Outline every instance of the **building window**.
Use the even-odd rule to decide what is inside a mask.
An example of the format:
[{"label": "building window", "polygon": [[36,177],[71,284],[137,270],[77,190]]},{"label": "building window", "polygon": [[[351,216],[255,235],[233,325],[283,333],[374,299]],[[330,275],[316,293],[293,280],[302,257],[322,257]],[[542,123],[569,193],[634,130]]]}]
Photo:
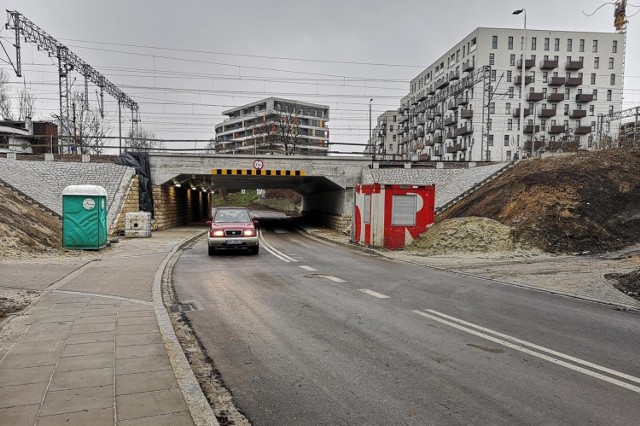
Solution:
[{"label": "building window", "polygon": [[579,44],[579,50],[580,52],[584,52],[585,50],[585,39],[580,39]]},{"label": "building window", "polygon": [[531,50],[533,51],[537,50],[537,39],[536,37],[532,37],[531,42]]},{"label": "building window", "polygon": [[489,56],[489,65],[494,65],[495,61],[495,55],[494,53],[490,53]]},{"label": "building window", "polygon": [[590,84],[593,85],[597,84],[596,83],[596,73],[591,73],[591,80]]},{"label": "building window", "polygon": [[510,114],[511,107],[511,103],[510,102],[506,102],[505,107],[505,114],[508,115]]},{"label": "building window", "polygon": [[610,77],[610,85],[615,85],[616,75],[617,74],[611,74]]},{"label": "building window", "polygon": [[504,146],[509,146],[510,136],[508,135],[504,135]]},{"label": "building window", "polygon": [[513,36],[509,36],[508,39],[508,50],[513,50],[513,43],[514,39]]},{"label": "building window", "polygon": [[491,114],[495,114],[495,102],[491,102],[489,106],[489,113]]},{"label": "building window", "polygon": [[546,72],[543,72],[543,82],[545,85],[548,81],[548,72],[544,71]]},{"label": "building window", "polygon": [[512,119],[508,119],[507,126],[507,130],[512,130],[513,128],[513,121]]},{"label": "building window", "polygon": [[365,194],[364,197],[364,206],[363,223],[366,224],[370,224],[371,212],[371,195],[369,194]]},{"label": "building window", "polygon": [[572,51],[572,39],[570,38],[568,39],[567,40],[567,51],[570,52]]},{"label": "building window", "polygon": [[514,96],[514,87],[512,86],[508,88],[508,96],[509,98],[513,98]]},{"label": "building window", "polygon": [[492,35],[492,49],[497,49],[498,47],[498,36],[494,35],[493,37]]},{"label": "building window", "polygon": [[598,40],[593,40],[592,51],[593,53],[597,53],[598,49]]},{"label": "building window", "polygon": [[496,81],[497,79],[497,71],[495,70],[491,70],[491,81]]},{"label": "building window", "polygon": [[511,66],[515,66],[516,62],[516,56],[515,54],[511,54],[510,57],[510,64]]},{"label": "building window", "polygon": [[508,82],[512,82],[512,71],[510,70],[507,71],[506,80]]},{"label": "building window", "polygon": [[392,226],[415,226],[416,222],[417,202],[417,195],[392,195],[392,215],[391,222]]},{"label": "building window", "polygon": [[612,49],[612,53],[617,53],[617,48],[618,44],[617,40],[614,40],[613,42]]},{"label": "building window", "polygon": [[609,101],[613,100],[612,99],[612,90],[607,90],[607,96],[606,100]]},{"label": "building window", "polygon": [[612,105],[609,106],[609,112],[608,110],[609,115],[613,114],[614,110],[614,106]]},{"label": "building window", "polygon": [[595,106],[594,105],[590,105],[589,108],[589,114],[590,116],[594,116],[594,110]]},{"label": "building window", "polygon": [[488,139],[487,144],[488,147],[492,147],[494,144],[494,135],[490,135],[492,134],[488,135]]},{"label": "building window", "polygon": [[595,57],[594,60],[594,69],[599,69],[599,57]]},{"label": "building window", "polygon": [[559,51],[560,49],[560,40],[559,38],[555,38],[554,43],[554,51]]},{"label": "building window", "polygon": [[549,51],[549,46],[550,40],[549,38],[545,38],[544,41],[544,49],[545,51]]},{"label": "building window", "polygon": [[593,100],[596,101],[597,101],[598,95],[598,91],[597,89],[593,89],[592,93],[593,95]]},{"label": "building window", "polygon": [[614,69],[614,58],[609,58],[609,69]]}]

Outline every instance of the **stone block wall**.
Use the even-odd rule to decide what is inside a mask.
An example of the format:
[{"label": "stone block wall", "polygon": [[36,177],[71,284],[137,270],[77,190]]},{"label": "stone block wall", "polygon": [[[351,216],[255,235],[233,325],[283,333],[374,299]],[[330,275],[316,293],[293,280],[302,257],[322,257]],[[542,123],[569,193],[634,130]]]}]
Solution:
[{"label": "stone block wall", "polygon": [[131,180],[124,196],[124,199],[115,221],[110,231],[110,235],[123,235],[124,232],[126,213],[139,211],[139,180],[137,175],[134,175]]},{"label": "stone block wall", "polygon": [[173,186],[163,186],[153,185],[154,211],[152,230],[162,230],[177,226],[184,225],[194,222],[202,222],[203,226],[210,214],[210,206],[208,193],[204,193],[200,191],[192,191],[187,188],[177,188]]}]

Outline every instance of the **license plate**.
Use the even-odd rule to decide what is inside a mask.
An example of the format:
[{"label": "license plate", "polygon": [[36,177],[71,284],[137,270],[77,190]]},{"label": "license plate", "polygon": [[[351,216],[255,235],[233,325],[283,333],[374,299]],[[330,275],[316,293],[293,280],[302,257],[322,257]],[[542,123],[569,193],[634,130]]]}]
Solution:
[{"label": "license plate", "polygon": [[226,244],[229,245],[237,245],[243,243],[239,240],[235,240],[231,239],[233,240],[226,240]]}]

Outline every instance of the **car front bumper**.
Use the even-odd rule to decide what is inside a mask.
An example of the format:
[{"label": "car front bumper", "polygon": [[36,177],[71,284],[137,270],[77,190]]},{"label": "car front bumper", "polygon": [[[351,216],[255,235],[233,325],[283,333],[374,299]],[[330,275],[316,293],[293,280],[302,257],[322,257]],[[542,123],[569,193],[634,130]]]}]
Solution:
[{"label": "car front bumper", "polygon": [[259,242],[258,236],[250,237],[246,237],[208,237],[208,243],[209,247],[216,248],[229,248],[227,249],[253,247],[258,246]]}]

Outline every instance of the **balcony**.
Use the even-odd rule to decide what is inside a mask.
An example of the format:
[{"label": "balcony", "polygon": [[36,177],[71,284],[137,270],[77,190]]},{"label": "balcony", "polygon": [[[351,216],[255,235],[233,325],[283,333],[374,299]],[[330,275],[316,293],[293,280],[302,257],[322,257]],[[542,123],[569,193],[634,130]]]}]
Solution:
[{"label": "balcony", "polygon": [[526,134],[531,134],[536,133],[540,131],[540,126],[538,125],[525,125],[524,128],[523,132]]},{"label": "balcony", "polygon": [[451,71],[449,74],[449,81],[454,81],[458,80],[460,76],[459,77],[459,72]]},{"label": "balcony", "polygon": [[446,133],[446,139],[448,140],[457,138],[456,137],[456,131],[454,130],[448,130]]},{"label": "balcony", "polygon": [[469,103],[469,99],[468,96],[459,96],[457,99],[456,97],[458,105],[466,105]]},{"label": "balcony", "polygon": [[452,153],[456,152],[455,145],[450,146],[446,147],[446,152],[448,153]]},{"label": "balcony", "polygon": [[544,108],[540,110],[538,116],[541,118],[548,118],[556,116],[556,109],[550,108]]},{"label": "balcony", "polygon": [[441,141],[443,140],[441,135],[435,135],[433,139],[434,144],[438,144],[443,142]]},{"label": "balcony", "polygon": [[551,134],[560,134],[565,132],[565,128],[564,125],[551,125],[549,128],[548,133]]},{"label": "balcony", "polygon": [[435,86],[432,84],[428,86],[426,92],[428,95],[432,95],[435,94]]},{"label": "balcony", "polygon": [[461,118],[464,119],[472,119],[473,117],[473,110],[469,109],[465,109],[461,110]]},{"label": "balcony", "polygon": [[473,70],[474,68],[474,61],[468,60],[464,62],[463,63],[462,69],[464,72],[468,72]]},{"label": "balcony", "polygon": [[452,99],[454,100],[450,100],[447,105],[448,110],[454,110],[458,109],[458,106],[457,99]]},{"label": "balcony", "polygon": [[583,62],[581,61],[568,61],[565,66],[565,70],[570,71],[575,71],[579,70],[583,68]]},{"label": "balcony", "polygon": [[417,119],[417,124],[420,125],[424,125],[426,122],[426,117],[425,119],[424,115],[419,115]]},{"label": "balcony", "polygon": [[416,133],[417,137],[424,137],[425,133],[423,129],[418,129]]},{"label": "balcony", "polygon": [[579,103],[583,103],[592,102],[594,97],[593,94],[577,94],[576,97],[576,102]]},{"label": "balcony", "polygon": [[448,86],[449,84],[449,82],[447,78],[446,77],[442,77],[436,81],[435,84],[435,88],[438,89],[442,89]]},{"label": "balcony", "polygon": [[417,93],[417,98],[416,98],[418,102],[420,102],[427,98],[427,94],[425,89],[424,89]]},{"label": "balcony", "polygon": [[531,102],[535,102],[542,101],[544,98],[544,93],[540,92],[529,92],[527,95],[527,101]]},{"label": "balcony", "polygon": [[424,142],[426,146],[432,146],[434,145],[434,141],[433,138],[426,138]]},{"label": "balcony", "polygon": [[[520,76],[516,76],[514,80],[514,84],[517,85],[521,85],[522,83],[522,77]],[[531,84],[533,82],[533,78],[530,76],[526,76],[525,79],[525,85]]]},{"label": "balcony", "polygon": [[574,133],[576,135],[585,135],[591,133],[591,127],[589,126],[579,126],[575,128]]},{"label": "balcony", "polygon": [[551,86],[560,86],[565,84],[565,77],[558,77],[554,76],[549,78],[548,83]]},{"label": "balcony", "polygon": [[548,102],[560,102],[564,100],[564,94],[562,93],[550,93],[552,94],[548,94],[547,99]]},{"label": "balcony", "polygon": [[571,78],[567,78],[565,84],[567,86],[577,86],[582,85],[582,77],[569,77]]},{"label": "balcony", "polygon": [[578,119],[586,117],[587,112],[586,110],[578,109],[576,110],[571,110],[569,114],[569,117],[574,119]]},{"label": "balcony", "polygon": [[454,115],[446,117],[444,124],[447,126],[455,125],[457,124],[457,120],[456,116],[452,116]]},{"label": "balcony", "polygon": [[431,134],[433,134],[435,130],[435,128],[434,127],[430,125],[431,126],[427,126],[426,131],[426,133]]},{"label": "balcony", "polygon": [[558,61],[556,60],[544,60],[540,62],[540,68],[544,70],[550,70],[554,69],[558,67]]},{"label": "balcony", "polygon": [[[520,117],[520,108],[515,108],[513,111],[513,117]],[[524,117],[526,117],[530,115],[530,110],[527,108],[525,108],[524,111]]]},{"label": "balcony", "polygon": [[[525,62],[525,69],[529,69],[535,66],[535,60],[531,59],[526,59]],[[522,68],[522,59],[519,59],[517,62],[517,68],[520,69]]]},{"label": "balcony", "polygon": [[469,123],[466,124],[456,129],[456,136],[464,136],[473,133],[473,126]]}]

